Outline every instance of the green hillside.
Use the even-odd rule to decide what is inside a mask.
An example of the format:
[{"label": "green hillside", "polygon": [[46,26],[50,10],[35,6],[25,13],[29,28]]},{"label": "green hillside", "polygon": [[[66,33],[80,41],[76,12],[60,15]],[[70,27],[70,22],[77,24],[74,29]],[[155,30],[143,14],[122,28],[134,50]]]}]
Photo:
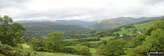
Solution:
[{"label": "green hillside", "polygon": [[126,34],[130,35],[134,34],[139,33],[145,30],[146,28],[154,23],[154,21],[150,21],[146,22],[137,24],[133,25],[135,26],[131,28],[122,27],[121,30],[122,31],[118,31],[114,33],[117,34],[115,33],[122,34]]},{"label": "green hillside", "polygon": [[117,17],[119,18],[114,18],[101,20],[97,22],[97,23],[90,26],[92,28],[96,30],[103,30],[110,29],[122,26],[134,24],[143,22],[153,20],[158,19],[161,17],[155,18],[151,17],[149,18],[143,17],[139,18],[125,17]]},{"label": "green hillside", "polygon": [[48,33],[56,31],[67,32],[72,32],[70,33],[77,32],[88,32],[92,29],[89,29],[89,28],[77,25],[69,25],[61,24],[53,22],[35,22],[33,23],[22,23],[25,28],[26,28],[25,35],[27,37],[46,37]]}]

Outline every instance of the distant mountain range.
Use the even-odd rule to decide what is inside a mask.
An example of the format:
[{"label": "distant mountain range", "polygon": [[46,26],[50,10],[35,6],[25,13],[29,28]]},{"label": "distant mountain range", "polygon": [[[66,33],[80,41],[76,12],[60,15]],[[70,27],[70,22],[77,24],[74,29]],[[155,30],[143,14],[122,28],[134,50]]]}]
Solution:
[{"label": "distant mountain range", "polygon": [[46,36],[48,35],[48,33],[56,31],[69,32],[87,32],[91,30],[90,28],[89,30],[89,28],[77,25],[70,25],[62,24],[54,22],[33,22],[31,23],[22,23],[25,27],[26,28],[25,35],[26,36],[31,36],[29,37],[36,36],[34,37],[38,36],[39,38],[39,35]]},{"label": "distant mountain range", "polygon": [[100,31],[113,28],[126,25],[139,23],[142,22],[152,20],[163,18],[164,18],[164,17],[143,17],[139,18],[125,17],[117,17],[119,18],[105,19],[97,21],[89,21],[73,20],[64,20],[48,21],[40,21],[42,20],[38,21],[16,21],[23,24],[26,28],[25,35],[30,36],[34,36],[41,35],[45,36],[50,32],[56,31],[71,32],[88,32],[92,30]]},{"label": "distant mountain range", "polygon": [[57,23],[58,24],[71,25],[76,25],[85,26],[89,26],[96,23],[98,21],[88,21],[74,20],[61,20],[51,21],[45,20],[47,21],[43,20],[22,20],[20,21],[16,21],[16,22],[25,24],[23,23],[42,23],[43,22],[44,23],[49,22],[53,23],[52,22],[56,24]]},{"label": "distant mountain range", "polygon": [[85,26],[89,26],[96,23],[98,21],[87,21],[75,20],[58,20],[54,22],[63,24],[72,25],[76,25]]}]

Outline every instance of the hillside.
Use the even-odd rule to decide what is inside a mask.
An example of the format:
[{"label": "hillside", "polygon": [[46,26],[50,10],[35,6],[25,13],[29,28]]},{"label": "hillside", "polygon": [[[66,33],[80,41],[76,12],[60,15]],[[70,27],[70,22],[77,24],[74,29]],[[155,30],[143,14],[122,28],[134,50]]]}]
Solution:
[{"label": "hillside", "polygon": [[157,19],[162,18],[160,17],[150,17],[148,18],[144,17],[138,18],[124,17],[117,17],[119,18],[106,19],[98,21],[96,24],[89,26],[96,30],[103,30],[117,27],[126,25],[140,23],[146,21]]},{"label": "hillside", "polygon": [[[48,21],[17,21],[23,24],[26,29],[25,34],[25,36],[32,37],[38,37],[42,36],[43,37],[47,36],[47,35],[49,32],[58,31],[73,33],[82,32],[88,32],[92,30],[100,31],[108,29],[115,28],[121,26],[134,24],[141,23],[143,22],[157,19],[161,18],[163,17],[152,17],[148,18],[144,17],[140,18],[122,17],[118,17],[120,18],[106,19],[98,21],[88,21],[72,20],[64,20]],[[121,30],[121,34],[123,34],[127,32],[128,31],[123,31],[123,33]],[[135,29],[130,29],[133,30]],[[131,30],[127,30],[129,31]]]},{"label": "hillside", "polygon": [[25,36],[32,37],[38,37],[43,36],[41,37],[48,36],[46,35],[50,32],[58,31],[67,32],[87,32],[91,30],[92,29],[86,28],[88,27],[84,27],[77,25],[69,25],[61,24],[53,22],[35,22],[31,23],[22,23],[26,29],[25,34]]},{"label": "hillside", "polygon": [[96,23],[96,21],[87,21],[75,20],[56,20],[55,22],[57,23],[70,25],[76,25],[85,26],[86,27]]},{"label": "hillside", "polygon": [[[124,26],[122,26],[120,31],[115,32],[116,35],[117,33],[120,34],[124,34],[131,35],[139,33],[143,33],[141,32],[145,31],[145,29],[154,23],[154,21],[161,19],[163,19],[163,17],[161,17],[154,19],[145,21],[138,23]],[[128,26],[134,26],[132,27],[126,27]]]},{"label": "hillside", "polygon": [[120,31],[115,32],[116,35],[116,33],[121,34],[125,34],[130,35],[140,33],[142,32],[148,27],[154,23],[154,21],[149,21],[147,22],[142,23],[138,24],[134,24],[133,26],[135,27],[126,28],[128,27],[122,27]]}]

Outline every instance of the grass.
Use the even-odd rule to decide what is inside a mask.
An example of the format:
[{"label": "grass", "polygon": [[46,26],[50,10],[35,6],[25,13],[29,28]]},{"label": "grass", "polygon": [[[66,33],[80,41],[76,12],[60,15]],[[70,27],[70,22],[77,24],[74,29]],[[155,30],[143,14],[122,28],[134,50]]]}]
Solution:
[{"label": "grass", "polygon": [[75,46],[65,46],[71,48],[75,48]]},{"label": "grass", "polygon": [[96,48],[89,48],[91,53],[92,53],[92,56],[103,56],[105,55],[100,55],[96,53]]},{"label": "grass", "polygon": [[129,34],[130,35],[134,33],[132,32],[136,29],[135,28],[131,28],[125,29],[126,28],[121,28],[121,29],[122,30],[115,33],[124,34]]},{"label": "grass", "polygon": [[66,39],[63,41],[72,41],[77,40],[79,39]]},{"label": "grass", "polygon": [[[37,52],[33,55],[31,56],[78,56],[80,55],[70,54],[65,53],[53,52]],[[21,48],[25,50],[30,50],[32,52],[36,52],[31,49],[33,48],[30,48],[30,46],[26,44],[19,44],[23,47]],[[73,46],[68,46],[71,47],[75,47]],[[2,56],[1,53],[0,56]]]},{"label": "grass", "polygon": [[6,55],[0,54],[0,56],[4,56]]},{"label": "grass", "polygon": [[151,22],[147,22],[139,24],[133,25],[136,27],[134,28],[127,28],[127,29],[123,27],[123,28],[120,29],[122,30],[114,33],[125,34],[126,34],[130,35],[135,34],[134,31],[136,28],[137,32],[136,33],[140,31],[141,30],[143,30],[149,26],[153,24],[154,21],[149,21]]},{"label": "grass", "polygon": [[86,42],[89,43],[98,43],[102,41],[88,41],[90,42]]},{"label": "grass", "polygon": [[36,56],[78,56],[80,55],[69,54],[56,52],[51,53],[49,52],[37,52],[37,54],[40,54]]},{"label": "grass", "polygon": [[135,26],[137,30],[146,28],[147,27],[153,24],[154,21],[150,21],[152,22],[148,22],[141,24],[139,24],[135,25]]},{"label": "grass", "polygon": [[107,41],[114,38],[114,36],[109,36],[100,38],[102,40],[98,41],[90,41],[86,43],[98,43],[104,40]]},{"label": "grass", "polygon": [[114,36],[109,36],[100,38],[102,40],[100,41],[106,40],[107,41],[114,38]]},{"label": "grass", "polygon": [[[80,55],[72,54],[65,53],[55,52],[37,52],[33,55],[31,56],[78,56]],[[114,36],[107,36],[109,37],[105,37],[99,38],[102,40],[98,41],[90,41],[87,43],[98,43],[104,40],[108,41],[109,40],[114,38]],[[26,44],[21,44],[22,48],[25,50],[31,50],[32,52],[36,52],[31,49],[33,48],[30,48],[30,46]],[[92,53],[92,56],[104,56],[102,55],[96,54],[96,48],[89,48],[91,53]],[[67,41],[71,41],[76,40],[78,39],[64,39]],[[76,46],[66,46],[69,47],[74,48]],[[88,37],[91,38],[97,38],[95,37]]]},{"label": "grass", "polygon": [[32,47],[31,49],[29,45],[25,44],[19,44],[23,47],[21,48],[25,50],[29,50],[33,51]]},{"label": "grass", "polygon": [[96,53],[96,49],[94,48],[89,48],[91,53]]}]

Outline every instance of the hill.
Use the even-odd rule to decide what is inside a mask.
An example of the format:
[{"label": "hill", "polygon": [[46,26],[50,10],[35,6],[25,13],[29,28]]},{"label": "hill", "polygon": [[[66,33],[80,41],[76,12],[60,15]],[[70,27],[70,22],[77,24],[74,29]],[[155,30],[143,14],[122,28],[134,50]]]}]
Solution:
[{"label": "hill", "polygon": [[38,37],[43,36],[41,37],[48,36],[46,35],[50,32],[58,31],[67,32],[87,32],[91,30],[92,29],[86,28],[88,27],[84,27],[77,25],[69,25],[61,24],[53,22],[34,22],[30,23],[22,23],[26,29],[25,34],[25,36],[32,37]]},{"label": "hill", "polygon": [[114,28],[121,26],[133,24],[135,24],[147,21],[161,18],[162,17],[147,17],[149,18],[144,17],[138,18],[124,17],[120,17],[118,18],[106,19],[98,21],[96,24],[89,26],[92,28],[96,30],[102,30]]},{"label": "hill", "polygon": [[154,23],[154,21],[148,21],[150,22],[140,23],[142,24],[138,24],[132,25],[135,27],[126,28],[128,27],[122,27],[120,31],[115,32],[116,35],[116,33],[121,34],[125,34],[130,35],[143,32],[146,28]]},{"label": "hill", "polygon": [[74,25],[87,26],[91,25],[96,23],[96,21],[87,21],[75,20],[57,20],[54,22],[58,23],[70,25]]},{"label": "hill", "polygon": [[[123,26],[120,31],[115,32],[116,35],[116,33],[121,34],[125,34],[130,35],[138,33],[143,33],[141,32],[145,31],[146,28],[153,24],[155,20],[158,20],[163,18],[164,17],[159,17],[159,18],[151,20],[149,20],[135,24]],[[128,26],[134,26],[132,27],[126,27]]]}]

